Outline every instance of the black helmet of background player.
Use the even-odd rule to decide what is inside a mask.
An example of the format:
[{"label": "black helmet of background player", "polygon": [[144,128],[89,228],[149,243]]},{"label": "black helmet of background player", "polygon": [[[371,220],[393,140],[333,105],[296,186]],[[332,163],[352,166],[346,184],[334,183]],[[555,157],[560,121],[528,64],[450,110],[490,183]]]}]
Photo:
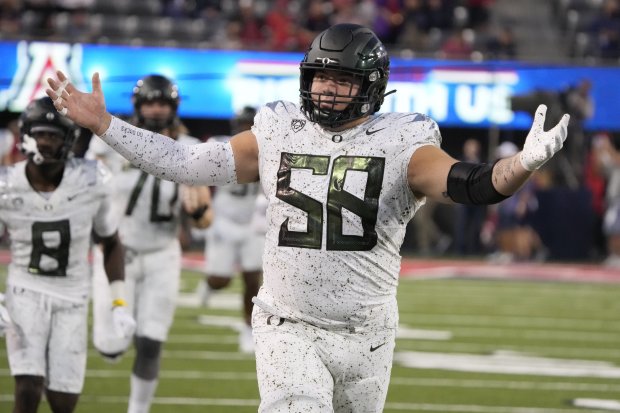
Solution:
[{"label": "black helmet of background player", "polygon": [[[325,127],[332,128],[338,127],[348,122],[378,112],[383,102],[389,74],[389,59],[386,48],[372,30],[359,25],[353,24],[337,24],[324,31],[315,38],[300,64],[300,94],[302,111],[310,121],[316,122]],[[330,70],[342,72],[361,80],[361,86],[357,95],[353,97],[338,95],[334,96],[316,95],[315,100],[324,96],[329,101],[335,100],[331,108],[320,108],[314,103],[311,88],[314,74],[318,70]],[[347,98],[346,102],[352,98],[345,110],[337,111],[333,109],[333,105],[344,102],[338,98]]]},{"label": "black helmet of background player", "polygon": [[52,101],[48,96],[32,101],[21,114],[19,120],[20,138],[19,147],[22,152],[36,163],[40,164],[45,160],[40,152],[36,141],[33,137],[35,134],[44,132],[56,134],[64,139],[64,143],[53,158],[58,161],[65,161],[70,154],[75,141],[79,135],[80,131],[78,127],[70,120],[59,113],[54,106]]},{"label": "black helmet of background player", "polygon": [[[149,75],[139,80],[133,90],[132,100],[134,107],[135,116],[137,120],[137,126],[147,129],[154,132],[161,132],[168,128],[172,127],[179,122],[177,112],[180,101],[180,97],[177,86],[170,80],[164,76],[160,75]],[[142,105],[147,102],[153,102],[159,101],[170,105],[171,109],[170,115],[165,118],[145,118],[141,110]]]},{"label": "black helmet of background player", "polygon": [[254,118],[257,112],[255,108],[249,106],[245,106],[238,112],[235,115],[231,120],[231,130],[233,135],[243,131],[251,128],[254,122]]}]

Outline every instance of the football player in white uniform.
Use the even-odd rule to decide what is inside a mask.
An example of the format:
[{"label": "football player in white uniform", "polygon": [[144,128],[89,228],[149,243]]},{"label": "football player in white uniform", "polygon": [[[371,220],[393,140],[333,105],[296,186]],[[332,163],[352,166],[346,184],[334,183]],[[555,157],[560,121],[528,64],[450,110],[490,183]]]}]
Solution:
[{"label": "football player in white uniform", "polygon": [[[260,191],[259,183],[253,183],[219,186],[213,196],[212,206],[214,213],[214,221],[206,233],[205,253],[207,278],[200,284],[198,290],[201,303],[206,306],[212,293],[228,286],[234,274],[240,269],[244,284],[243,301],[244,324],[241,329],[239,337],[239,348],[242,353],[254,353],[254,345],[251,328],[251,318],[253,306],[252,298],[258,294],[262,278],[262,257],[265,235],[251,229],[251,224],[256,208],[257,197]],[[236,134],[252,127],[256,110],[251,107],[244,107],[231,121],[231,131]],[[225,142],[229,140],[231,136],[215,136],[210,139]]]},{"label": "football player in white uniform", "polygon": [[[120,336],[132,336],[135,323],[126,309],[124,290],[123,248],[117,233],[117,221],[111,211],[111,174],[100,162],[72,158],[69,153],[77,134],[76,126],[57,112],[50,98],[46,97],[30,103],[20,117],[20,146],[28,159],[0,169],[0,218],[7,227],[11,243],[11,259],[6,286],[6,307],[8,311],[7,350],[10,368],[15,380],[15,412],[32,413],[37,411],[44,389],[51,410],[56,413],[74,412],[83,386],[87,355],[87,320],[91,281],[91,274],[88,256],[92,231],[96,235],[103,248],[106,263],[105,270],[113,295],[108,303],[114,323],[111,328]],[[0,308],[0,318],[5,319],[7,315]]]},{"label": "football player in white uniform", "polygon": [[494,204],[511,195],[563,145],[569,118],[567,114],[553,129],[543,131],[546,107],[540,106],[521,152],[490,165],[459,162],[440,148],[441,138],[437,123],[421,113],[377,113],[384,99],[389,73],[389,59],[385,47],[371,30],[355,24],[336,24],[316,37],[300,64],[301,105],[277,100],[259,109],[252,130],[239,133],[227,143],[208,142],[188,149],[159,135],[140,130],[108,114],[98,74],[93,75],[93,93],[82,93],[66,80],[66,76],[58,71],[58,79],[49,79],[48,96],[59,97],[55,106],[73,120],[101,135],[103,140],[141,169],[179,182],[218,185],[260,181],[269,202],[267,212],[268,229],[263,258],[264,281],[255,303],[252,323],[262,412],[379,412],[383,409],[389,382],[398,317],[396,294],[401,258],[399,252],[407,223],[428,198],[438,201],[471,204]]},{"label": "football player in white uniform", "polygon": [[[120,218],[119,234],[126,251],[126,272],[128,304],[137,322],[135,339],[122,339],[110,334],[109,301],[99,264],[95,264],[95,276],[93,296],[94,320],[94,344],[98,351],[108,359],[115,359],[121,356],[133,342],[136,351],[130,381],[129,413],[148,413],[157,387],[160,367],[161,348],[166,339],[174,317],[181,273],[181,249],[179,234],[183,220],[189,219],[191,224],[204,229],[210,224],[213,212],[210,207],[210,189],[205,186],[190,187],[154,177],[132,166],[98,138],[94,137],[91,143],[90,154],[104,161],[114,173],[116,185],[115,209]],[[150,131],[160,133],[183,145],[195,145],[201,141],[188,135],[177,114],[180,98],[177,86],[169,79],[160,75],[149,75],[139,80],[134,88],[132,98],[134,109],[133,123]]]}]

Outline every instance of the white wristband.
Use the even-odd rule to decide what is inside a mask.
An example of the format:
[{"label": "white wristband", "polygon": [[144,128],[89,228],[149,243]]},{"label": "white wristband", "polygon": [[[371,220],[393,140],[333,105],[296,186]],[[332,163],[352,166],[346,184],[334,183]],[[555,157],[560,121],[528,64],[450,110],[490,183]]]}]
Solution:
[{"label": "white wristband", "polygon": [[113,301],[119,300],[126,301],[125,290],[125,284],[124,280],[115,280],[110,283],[110,287],[111,297]]}]

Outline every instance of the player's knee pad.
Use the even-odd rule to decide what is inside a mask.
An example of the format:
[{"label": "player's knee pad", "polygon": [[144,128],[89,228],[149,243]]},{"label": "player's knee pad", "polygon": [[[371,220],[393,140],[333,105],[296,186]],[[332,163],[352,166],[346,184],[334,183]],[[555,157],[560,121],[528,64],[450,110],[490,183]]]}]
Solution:
[{"label": "player's knee pad", "polygon": [[162,343],[159,341],[144,337],[136,337],[135,340],[136,356],[133,369],[133,373],[137,376],[144,379],[149,380],[155,379],[157,377],[159,370],[160,358]]}]

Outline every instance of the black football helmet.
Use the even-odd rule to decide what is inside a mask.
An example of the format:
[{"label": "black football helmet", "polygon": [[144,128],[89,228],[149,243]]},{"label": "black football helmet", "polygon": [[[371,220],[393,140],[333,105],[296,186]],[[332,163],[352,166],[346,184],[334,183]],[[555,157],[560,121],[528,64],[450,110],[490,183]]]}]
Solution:
[{"label": "black football helmet", "polygon": [[257,112],[256,109],[250,106],[245,106],[238,112],[235,115],[230,122],[232,134],[236,134],[245,130],[250,129],[254,122],[254,118]]},{"label": "black football helmet", "polygon": [[[324,31],[315,38],[300,64],[300,94],[302,111],[310,121],[316,122],[325,127],[332,128],[340,126],[352,120],[373,114],[379,110],[383,102],[389,74],[389,67],[390,63],[387,50],[374,32],[367,28],[356,24],[337,24]],[[340,71],[353,76],[361,80],[361,86],[358,93],[348,105],[345,110],[339,111],[332,109],[320,108],[313,101],[311,90],[312,81],[316,70],[329,70]],[[336,100],[333,104],[342,103],[339,98],[351,98],[351,96],[324,96],[330,101]],[[322,95],[317,95],[315,99],[320,99]]]},{"label": "black football helmet", "polygon": [[67,159],[72,152],[73,145],[80,133],[79,127],[69,119],[61,115],[54,106],[52,100],[48,97],[43,97],[29,103],[25,110],[21,114],[18,122],[20,133],[20,138],[19,147],[22,152],[36,163],[39,164],[43,162],[43,157],[39,152],[36,142],[32,136],[37,132],[49,132],[56,133],[64,138],[64,144],[55,157],[58,161],[63,161]]},{"label": "black football helmet", "polygon": [[[164,76],[155,74],[149,75],[139,80],[133,90],[132,100],[134,107],[135,116],[137,120],[137,126],[147,129],[154,132],[160,132],[170,127],[179,122],[177,112],[180,101],[180,97],[177,86],[169,79]],[[155,101],[158,100],[168,103],[173,108],[170,117],[166,119],[147,119],[141,114],[140,107],[146,102]]]}]

